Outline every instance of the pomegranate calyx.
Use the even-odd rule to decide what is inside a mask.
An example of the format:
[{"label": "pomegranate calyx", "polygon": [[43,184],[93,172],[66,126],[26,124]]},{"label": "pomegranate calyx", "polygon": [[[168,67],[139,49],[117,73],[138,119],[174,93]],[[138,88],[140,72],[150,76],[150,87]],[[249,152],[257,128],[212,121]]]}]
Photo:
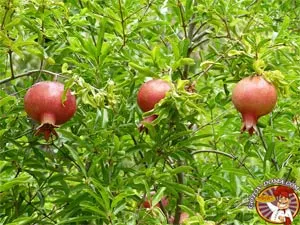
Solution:
[{"label": "pomegranate calyx", "polygon": [[250,113],[246,114],[242,114],[243,120],[242,129],[241,127],[241,132],[248,131],[248,132],[251,136],[254,132],[257,132],[257,126],[256,126],[258,118],[253,114],[249,114]]},{"label": "pomegranate calyx", "polygon": [[55,128],[58,128],[59,126],[49,123],[45,123],[41,124],[41,125],[37,127],[37,130],[34,135],[37,136],[41,134],[43,134],[46,141],[48,141],[50,137],[52,138],[54,136],[58,137],[58,135],[56,131],[55,132]]}]

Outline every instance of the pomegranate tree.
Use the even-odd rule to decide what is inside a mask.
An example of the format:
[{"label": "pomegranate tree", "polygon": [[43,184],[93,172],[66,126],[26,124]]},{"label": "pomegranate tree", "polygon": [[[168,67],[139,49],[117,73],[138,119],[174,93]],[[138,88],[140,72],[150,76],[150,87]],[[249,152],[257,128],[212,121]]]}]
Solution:
[{"label": "pomegranate tree", "polygon": [[29,117],[36,121],[40,123],[40,125],[37,129],[36,135],[43,134],[46,140],[48,141],[50,136],[53,135],[58,136],[55,130],[59,125],[64,123],[69,120],[75,114],[76,110],[76,100],[75,98],[68,89],[66,96],[66,100],[62,103],[62,97],[64,90],[64,85],[58,82],[44,81],[35,84],[28,90],[24,98],[24,104],[25,110]]},{"label": "pomegranate tree", "polygon": [[242,115],[243,123],[241,131],[248,131],[250,135],[257,130],[256,124],[259,118],[260,117],[267,114],[271,112],[276,104],[277,99],[277,95],[275,87],[261,76],[251,76],[245,78],[238,82],[233,91],[232,97],[232,101],[235,107]]},{"label": "pomegranate tree", "polygon": [[137,102],[142,111],[146,112],[152,110],[157,103],[162,99],[164,98],[166,94],[171,88],[170,84],[166,81],[159,79],[154,79],[156,80],[151,80],[143,84],[140,89],[139,89],[137,98]]}]

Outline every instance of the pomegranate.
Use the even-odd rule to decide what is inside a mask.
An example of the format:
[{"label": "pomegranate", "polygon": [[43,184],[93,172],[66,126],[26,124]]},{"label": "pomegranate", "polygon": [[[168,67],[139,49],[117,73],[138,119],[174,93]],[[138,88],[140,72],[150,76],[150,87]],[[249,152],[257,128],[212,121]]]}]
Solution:
[{"label": "pomegranate", "polygon": [[171,88],[170,84],[166,81],[159,79],[155,79],[157,80],[151,80],[143,84],[139,90],[137,98],[137,102],[142,111],[146,112],[152,110],[157,103],[162,99],[164,98],[166,94]]},{"label": "pomegranate", "polygon": [[155,120],[158,116],[156,115],[153,115],[149,116],[142,120],[138,128],[141,133],[145,128],[144,123],[150,123]]},{"label": "pomegranate", "polygon": [[53,135],[58,136],[54,129],[58,127],[57,125],[63,124],[71,118],[75,114],[76,110],[76,101],[75,96],[72,95],[68,89],[66,96],[66,101],[62,103],[62,97],[64,90],[64,85],[58,82],[44,81],[35,84],[28,90],[24,98],[24,106],[25,110],[29,117],[41,124],[37,129],[36,135],[40,134],[44,134],[45,139],[48,141],[50,136]]},{"label": "pomegranate", "polygon": [[[180,224],[182,224],[185,220],[189,218],[189,214],[185,213],[187,212],[182,212],[180,215],[179,225]],[[174,224],[174,219],[176,219],[172,216],[168,219],[168,223],[170,224]]]},{"label": "pomegranate", "polygon": [[[150,199],[145,199],[145,200],[142,205],[143,205],[144,208],[151,208],[152,206],[152,199],[148,200]],[[168,201],[167,197],[163,196],[161,200],[160,200],[163,206],[164,207],[166,207],[169,203],[169,199]],[[153,191],[149,194],[151,194],[151,196],[155,194],[157,192]],[[160,203],[158,203],[154,206],[156,207],[160,207]]]},{"label": "pomegranate", "polygon": [[243,123],[241,131],[248,131],[251,136],[257,129],[256,125],[259,118],[260,117],[269,113],[270,113],[276,104],[277,99],[277,95],[275,87],[270,83],[265,80],[262,76],[251,76],[245,78],[238,82],[233,91],[232,97],[232,101],[235,107],[242,115]]}]

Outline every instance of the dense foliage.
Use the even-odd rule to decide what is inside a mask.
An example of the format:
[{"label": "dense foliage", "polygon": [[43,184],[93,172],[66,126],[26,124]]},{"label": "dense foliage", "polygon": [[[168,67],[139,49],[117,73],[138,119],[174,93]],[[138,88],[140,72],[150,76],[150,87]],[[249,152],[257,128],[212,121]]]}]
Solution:
[{"label": "dense foliage", "polygon": [[[300,5],[298,1],[288,0],[244,0],[87,0],[0,0],[0,224],[96,224],[166,224],[171,215],[178,223],[181,211],[190,214],[185,224],[265,224],[254,209],[248,209],[248,197],[256,187],[271,178],[282,178],[293,181],[300,185],[300,119],[299,115],[300,75],[299,59],[300,51]],[[30,120],[25,112],[23,99],[26,92],[34,83],[44,80],[59,80],[76,95],[78,108],[75,116],[56,130],[60,137],[46,142],[43,137],[33,135],[38,124]],[[247,133],[240,134],[241,117],[231,103],[231,92],[235,83],[243,78],[255,74],[263,75],[275,84],[280,93],[276,107],[272,113],[261,118],[258,124],[259,132],[250,137]],[[152,78],[159,78],[172,82],[172,89],[153,111],[142,113],[137,104],[137,93],[141,85]],[[159,117],[151,123],[144,123],[145,129],[140,132],[138,127],[142,119],[155,113]],[[156,191],[151,209],[142,208],[143,199],[151,196],[150,191]],[[155,207],[163,195],[168,197],[170,203],[165,207]],[[296,217],[293,223],[298,224],[300,219]]]}]

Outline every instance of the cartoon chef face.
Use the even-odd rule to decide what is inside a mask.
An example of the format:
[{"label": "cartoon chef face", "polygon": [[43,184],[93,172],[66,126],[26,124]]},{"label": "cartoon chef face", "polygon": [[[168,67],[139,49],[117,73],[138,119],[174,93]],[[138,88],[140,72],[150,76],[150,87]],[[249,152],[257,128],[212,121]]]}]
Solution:
[{"label": "cartoon chef face", "polygon": [[291,195],[295,192],[292,189],[286,186],[278,186],[274,192],[274,196],[276,197],[277,201],[277,205],[278,209],[283,210],[285,210],[289,208],[290,204],[290,199]]},{"label": "cartoon chef face", "polygon": [[277,203],[277,207],[282,210],[288,209],[290,204],[290,199],[287,197],[283,196],[279,196],[278,202]]}]

